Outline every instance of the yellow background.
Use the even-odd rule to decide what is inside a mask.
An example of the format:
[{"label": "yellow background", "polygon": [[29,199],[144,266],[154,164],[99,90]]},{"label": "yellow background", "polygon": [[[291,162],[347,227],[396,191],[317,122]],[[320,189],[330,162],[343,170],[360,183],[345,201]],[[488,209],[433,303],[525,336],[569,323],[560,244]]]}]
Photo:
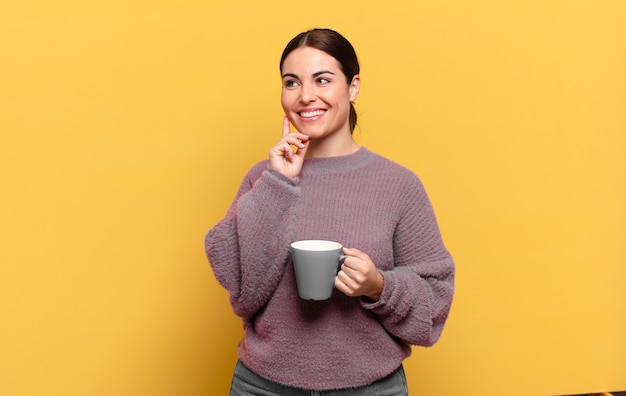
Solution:
[{"label": "yellow background", "polygon": [[458,264],[456,300],[441,341],[432,349],[416,348],[406,365],[412,395],[542,395],[626,389],[626,2],[620,0],[506,1],[362,1],[328,2],[145,0],[82,1],[2,0],[0,14],[0,396],[133,396],[224,395],[228,388],[242,326],[229,308],[227,296],[215,280],[203,253],[203,234],[223,216],[245,171],[265,155],[281,133],[279,57],[286,42],[298,32],[317,26],[335,28],[353,41],[362,62],[362,93],[356,104],[361,123],[355,134],[362,144],[413,169],[423,179],[438,214],[443,235]]}]

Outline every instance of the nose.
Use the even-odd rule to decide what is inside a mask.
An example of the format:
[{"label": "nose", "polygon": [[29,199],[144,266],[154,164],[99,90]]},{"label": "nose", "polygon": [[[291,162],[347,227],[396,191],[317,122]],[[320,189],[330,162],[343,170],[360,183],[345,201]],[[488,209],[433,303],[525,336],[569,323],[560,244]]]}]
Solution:
[{"label": "nose", "polygon": [[309,103],[315,100],[315,89],[311,84],[305,83],[301,86],[299,101],[304,104]]}]

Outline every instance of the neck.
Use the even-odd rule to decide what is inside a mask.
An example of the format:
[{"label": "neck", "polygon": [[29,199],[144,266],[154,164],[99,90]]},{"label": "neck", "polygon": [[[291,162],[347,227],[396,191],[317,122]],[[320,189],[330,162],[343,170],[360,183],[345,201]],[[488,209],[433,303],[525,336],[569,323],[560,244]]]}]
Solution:
[{"label": "neck", "polygon": [[326,138],[318,140],[312,139],[309,143],[306,154],[306,158],[321,158],[348,155],[356,152],[360,147],[351,135],[345,136],[338,136],[333,139]]}]

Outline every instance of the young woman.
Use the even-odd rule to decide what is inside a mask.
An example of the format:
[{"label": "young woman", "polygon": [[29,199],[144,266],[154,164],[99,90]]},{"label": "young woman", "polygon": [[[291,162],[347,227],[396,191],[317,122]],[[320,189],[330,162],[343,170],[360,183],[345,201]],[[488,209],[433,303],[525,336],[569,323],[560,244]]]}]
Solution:
[{"label": "young woman", "polygon": [[[314,29],[298,35],[287,44],[281,59],[282,93],[281,100],[285,115],[281,140],[269,150],[269,159],[258,163],[247,173],[225,217],[207,233],[205,245],[207,254],[217,280],[228,290],[233,311],[242,318],[245,332],[237,350],[239,358],[231,384],[231,395],[308,395],[316,391],[325,391],[333,395],[407,395],[407,385],[401,362],[411,353],[411,345],[431,346],[439,339],[450,309],[454,290],[454,263],[442,240],[431,204],[419,179],[409,170],[358,145],[352,136],[357,121],[353,104],[360,91],[359,64],[353,46],[337,32],[326,29]],[[298,297],[289,247],[292,242],[305,239],[335,240],[349,247],[343,250],[347,256],[337,276],[332,297],[324,301],[305,301]],[[298,131],[291,134],[290,123]]]}]

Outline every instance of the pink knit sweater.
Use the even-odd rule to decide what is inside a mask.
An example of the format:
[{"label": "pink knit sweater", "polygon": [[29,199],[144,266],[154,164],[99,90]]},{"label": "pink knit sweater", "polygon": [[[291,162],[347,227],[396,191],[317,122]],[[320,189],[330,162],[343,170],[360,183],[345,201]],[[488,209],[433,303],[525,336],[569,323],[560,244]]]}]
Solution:
[{"label": "pink knit sweater", "polygon": [[[329,158],[306,159],[298,179],[292,180],[269,168],[267,161],[260,162],[247,173],[234,200],[225,217],[207,233],[205,242],[206,252],[217,280],[228,290],[233,311],[243,319],[245,334],[238,347],[239,358],[251,370],[270,380],[295,387],[323,390],[361,386],[391,374],[410,353],[410,345],[431,346],[439,339],[450,309],[454,290],[454,263],[443,243],[430,202],[419,179],[409,170],[362,147],[355,154]],[[348,297],[336,290],[329,301],[305,301],[298,297],[289,248],[290,243],[302,239],[324,239],[337,241],[348,247],[354,247],[368,254],[385,277],[380,301],[374,302],[364,297]]]}]

